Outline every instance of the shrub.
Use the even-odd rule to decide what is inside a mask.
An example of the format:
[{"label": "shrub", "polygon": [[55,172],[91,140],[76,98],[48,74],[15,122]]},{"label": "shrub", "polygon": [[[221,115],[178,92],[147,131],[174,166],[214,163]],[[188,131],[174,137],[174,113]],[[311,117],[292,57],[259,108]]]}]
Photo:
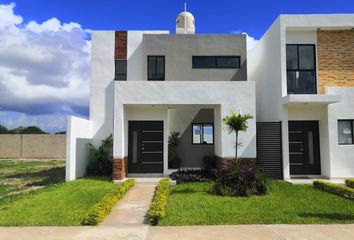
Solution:
[{"label": "shrub", "polygon": [[177,184],[189,182],[204,182],[208,181],[213,180],[216,178],[216,169],[212,169],[208,170],[204,168],[203,169],[197,170],[188,169],[186,170],[179,170],[171,174],[170,177],[172,180],[176,180]]},{"label": "shrub", "polygon": [[203,162],[205,171],[206,170],[210,170],[215,169],[217,168],[216,159],[215,155],[207,155],[203,157]]},{"label": "shrub", "polygon": [[135,179],[128,179],[128,180],[118,185],[111,191],[104,195],[104,197],[97,204],[96,203],[82,221],[81,224],[84,225],[97,225],[103,221],[106,216],[110,213],[112,209],[120,199],[122,199],[125,194],[133,187],[135,183]]},{"label": "shrub", "polygon": [[105,139],[101,141],[101,145],[97,148],[92,144],[90,143],[88,144],[90,151],[90,160],[89,164],[87,168],[87,174],[89,175],[102,176],[108,176],[112,175],[113,161],[112,153],[113,139],[112,134]]},{"label": "shrub", "polygon": [[166,178],[161,180],[160,181],[156,189],[155,195],[153,200],[150,206],[149,215],[149,220],[152,225],[157,225],[159,220],[160,220],[165,217],[165,210],[167,202],[170,189],[170,180]]},{"label": "shrub", "polygon": [[244,196],[259,195],[266,194],[268,191],[267,179],[264,173],[254,165],[248,164],[243,161],[239,160],[234,162],[233,166],[229,169],[218,172],[217,177],[214,184],[212,185],[211,192],[216,195],[227,196]]},{"label": "shrub", "polygon": [[313,186],[318,189],[335,194],[340,196],[354,200],[354,189],[352,189],[352,188],[328,182],[316,180],[316,181],[313,182]]},{"label": "shrub", "polygon": [[349,179],[345,180],[345,182],[346,186],[354,189],[354,178]]}]

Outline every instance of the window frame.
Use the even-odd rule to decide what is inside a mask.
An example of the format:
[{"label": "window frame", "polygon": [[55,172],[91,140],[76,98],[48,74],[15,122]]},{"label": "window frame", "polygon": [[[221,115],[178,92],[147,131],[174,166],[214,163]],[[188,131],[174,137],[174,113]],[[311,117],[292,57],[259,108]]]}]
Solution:
[{"label": "window frame", "polygon": [[[115,59],[115,75],[114,80],[117,81],[126,81],[127,79],[127,60],[121,59]],[[118,62],[123,63],[125,63],[124,70],[125,73],[123,74],[118,74],[117,71],[117,66]]]},{"label": "window frame", "polygon": [[[290,94],[317,94],[318,90],[317,83],[317,63],[316,48],[316,44],[286,44],[286,47],[290,46],[294,46],[298,49],[296,49],[297,55],[297,68],[288,69],[287,60],[287,51],[286,54],[285,60],[286,62],[286,71],[287,79],[288,77],[288,73],[291,72],[314,72],[314,78],[315,84],[314,93],[306,93],[299,91],[300,92],[294,91],[295,92],[290,92]],[[312,69],[304,69],[300,68],[299,49],[300,46],[309,46],[313,47],[313,53],[314,63],[313,61],[314,68]],[[289,95],[288,85],[287,87],[287,92]],[[287,80],[286,78],[287,82],[288,84],[288,79]]]},{"label": "window frame", "polygon": [[[191,137],[192,145],[214,145],[215,141],[214,132],[214,123],[206,123],[202,122],[204,123],[192,123],[191,128],[191,133],[192,131]],[[211,125],[212,127],[212,143],[204,143],[204,125]],[[194,135],[193,128],[196,124],[197,125],[201,126],[200,143],[194,143],[193,138]]]},{"label": "window frame", "polygon": [[[165,65],[165,56],[163,55],[148,55],[147,58],[147,80],[150,81],[165,81],[166,72],[165,67],[166,63]],[[163,79],[159,79],[151,78],[148,76],[150,75],[149,72],[149,66],[150,62],[149,59],[151,58],[155,58],[155,72],[157,72],[157,60],[158,58],[162,58],[163,60]]]},{"label": "window frame", "polygon": [[[241,67],[241,56],[233,55],[221,56],[223,55],[213,56],[206,56],[194,55],[196,56],[192,56],[192,69],[240,69]],[[238,61],[238,67],[219,67],[218,64],[218,58],[236,58]],[[196,58],[214,58],[214,66],[210,67],[197,67],[196,64]]]},{"label": "window frame", "polygon": [[354,119],[338,119],[337,124],[337,134],[339,130],[339,122],[350,122],[351,130],[352,143],[340,143],[339,140],[339,133],[337,137],[338,139],[338,145],[354,145],[354,131],[353,133],[354,127]]}]

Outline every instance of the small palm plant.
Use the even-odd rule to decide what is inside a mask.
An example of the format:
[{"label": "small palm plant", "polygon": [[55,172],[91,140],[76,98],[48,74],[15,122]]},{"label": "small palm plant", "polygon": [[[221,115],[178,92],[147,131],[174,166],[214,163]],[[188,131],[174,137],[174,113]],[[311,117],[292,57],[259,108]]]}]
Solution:
[{"label": "small palm plant", "polygon": [[248,114],[244,114],[244,115],[236,113],[237,112],[232,112],[231,115],[227,116],[226,115],[223,119],[224,124],[228,126],[227,127],[229,131],[229,133],[235,132],[235,160],[237,159],[238,155],[238,148],[239,142],[238,138],[240,130],[241,131],[246,131],[248,127],[248,120],[252,119],[253,117],[252,115]]},{"label": "small palm plant", "polygon": [[102,176],[107,175],[107,176],[112,174],[112,162],[113,156],[112,158],[113,137],[111,133],[107,138],[101,140],[101,145],[98,147],[94,147],[96,146],[89,142],[88,146],[90,151],[90,160],[89,164],[87,168],[87,174],[90,175]]}]

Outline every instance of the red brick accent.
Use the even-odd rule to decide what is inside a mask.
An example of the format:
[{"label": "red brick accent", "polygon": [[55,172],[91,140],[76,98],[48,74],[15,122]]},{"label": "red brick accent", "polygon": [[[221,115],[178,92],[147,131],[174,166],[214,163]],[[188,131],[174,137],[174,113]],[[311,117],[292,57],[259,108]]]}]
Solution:
[{"label": "red brick accent", "polygon": [[115,34],[115,53],[114,55],[115,59],[124,60],[128,59],[127,58],[127,31],[116,31]]},{"label": "red brick accent", "polygon": [[328,86],[341,87],[354,87],[354,31],[352,30],[330,31],[324,30],[322,31],[318,31],[317,36],[318,69],[319,83],[319,92],[324,94],[324,87]]},{"label": "red brick accent", "polygon": [[[222,158],[218,156],[216,156],[216,161],[218,171],[222,171],[225,170],[230,169],[235,161],[235,158]],[[238,161],[242,160],[240,161],[246,162],[250,164],[255,164],[257,163],[256,159],[252,158],[243,158],[241,159],[236,160]]]},{"label": "red brick accent", "polygon": [[123,157],[125,158],[114,158],[113,161],[113,180],[121,180],[125,178],[127,174],[127,157]]}]

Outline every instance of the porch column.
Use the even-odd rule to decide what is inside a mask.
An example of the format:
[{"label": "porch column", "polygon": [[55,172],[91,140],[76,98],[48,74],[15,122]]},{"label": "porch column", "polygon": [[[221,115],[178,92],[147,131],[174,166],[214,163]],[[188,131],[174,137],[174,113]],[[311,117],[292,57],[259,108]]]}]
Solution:
[{"label": "porch column", "polygon": [[114,123],[113,146],[113,180],[122,180],[126,177],[127,173],[127,156],[125,156],[124,145],[125,147],[124,142],[126,138],[125,135],[124,120],[125,122],[124,105],[116,99],[115,103],[114,116]]}]

